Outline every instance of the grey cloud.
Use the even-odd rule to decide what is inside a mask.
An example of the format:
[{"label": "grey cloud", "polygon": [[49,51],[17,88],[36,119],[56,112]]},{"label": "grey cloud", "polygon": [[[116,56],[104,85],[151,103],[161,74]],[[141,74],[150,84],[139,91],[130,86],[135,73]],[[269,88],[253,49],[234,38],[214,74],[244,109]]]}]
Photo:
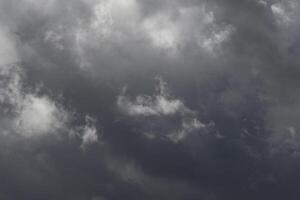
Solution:
[{"label": "grey cloud", "polygon": [[[299,171],[299,94],[298,90],[299,80],[299,3],[295,0],[216,0],[160,1],[128,0],[124,1],[102,0],[97,1],[87,0],[61,1],[55,0],[2,0],[0,4],[0,126],[0,178],[3,182],[0,191],[0,198],[5,200],[24,199],[108,199],[246,199],[298,199]],[[154,77],[164,77],[154,86]]]}]

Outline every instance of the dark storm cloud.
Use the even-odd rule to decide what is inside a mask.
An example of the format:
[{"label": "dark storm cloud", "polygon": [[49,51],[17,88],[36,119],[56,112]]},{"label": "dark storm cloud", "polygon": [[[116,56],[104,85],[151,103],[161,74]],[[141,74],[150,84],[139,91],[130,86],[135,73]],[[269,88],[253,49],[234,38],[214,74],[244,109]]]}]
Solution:
[{"label": "dark storm cloud", "polygon": [[218,200],[241,199],[298,199],[300,195],[297,188],[300,182],[299,173],[299,146],[298,126],[300,94],[298,90],[299,80],[299,3],[295,0],[281,1],[261,0],[165,1],[121,0],[77,0],[73,1],[1,0],[0,5],[0,124],[1,128],[0,157],[0,198],[5,200],[24,199],[73,199],[84,200],[145,199],[214,199]]}]

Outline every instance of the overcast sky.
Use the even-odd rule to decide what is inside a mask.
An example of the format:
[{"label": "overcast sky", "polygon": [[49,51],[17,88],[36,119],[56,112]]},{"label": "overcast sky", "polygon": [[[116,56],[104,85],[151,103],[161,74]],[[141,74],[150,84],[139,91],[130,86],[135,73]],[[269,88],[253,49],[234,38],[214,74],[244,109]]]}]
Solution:
[{"label": "overcast sky", "polygon": [[299,200],[300,196],[300,67],[300,2],[295,0],[41,0],[0,0],[0,200],[258,200]]}]

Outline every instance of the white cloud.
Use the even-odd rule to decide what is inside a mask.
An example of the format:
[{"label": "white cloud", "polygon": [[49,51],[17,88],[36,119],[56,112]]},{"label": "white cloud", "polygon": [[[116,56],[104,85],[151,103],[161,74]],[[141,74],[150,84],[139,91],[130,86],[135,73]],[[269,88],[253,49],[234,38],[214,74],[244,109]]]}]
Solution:
[{"label": "white cloud", "polygon": [[206,125],[202,123],[196,118],[191,118],[193,119],[184,120],[180,129],[167,135],[168,138],[172,141],[176,143],[182,140],[190,133],[197,130],[204,128],[206,128]]},{"label": "white cloud", "polygon": [[[143,133],[147,138],[152,139],[157,138],[155,137],[160,136],[163,138],[167,138],[171,141],[175,143],[179,142],[186,138],[188,134],[194,131],[202,129],[207,126],[199,121],[196,116],[196,113],[184,105],[184,103],[178,99],[173,98],[169,93],[166,83],[161,78],[157,78],[157,82],[156,89],[157,93],[151,96],[147,95],[139,95],[132,101],[126,94],[126,90],[123,90],[122,94],[118,96],[117,104],[118,108],[123,111],[127,115],[134,117],[138,117],[143,116],[145,120],[145,123],[149,122],[150,123],[157,118],[159,122],[161,117],[168,119],[169,118],[176,115],[180,118],[181,124],[173,128],[162,134],[161,131],[157,133],[157,130],[147,130]],[[149,116],[151,119],[148,120]],[[141,122],[144,123],[144,121]]]},{"label": "white cloud", "polygon": [[177,100],[167,99],[165,96],[159,95],[153,97],[149,96],[138,96],[134,102],[130,101],[129,98],[124,95],[120,95],[118,99],[118,106],[121,108],[130,115],[135,116],[142,115],[146,116],[157,115],[170,115],[174,114],[182,109],[184,109],[184,107],[181,101]]},{"label": "white cloud", "polygon": [[[118,1],[110,0],[100,0],[96,1],[91,1],[90,4],[93,12],[93,16],[89,24],[80,24],[79,33],[83,37],[81,43],[87,43],[90,45],[96,45],[94,42],[96,39],[99,43],[120,42],[126,37],[126,32],[129,30],[133,30],[137,28],[137,22],[139,18],[138,6],[135,0],[122,0]],[[84,30],[82,30],[81,26],[85,26]],[[92,40],[92,43],[90,43],[86,40]]]},{"label": "white cloud", "polygon": [[108,36],[115,33],[112,30],[124,25],[121,23],[125,23],[127,26],[137,21],[138,15],[138,9],[137,4],[135,0],[122,0],[118,1],[110,0],[100,0],[102,1],[97,1],[97,3],[94,7],[94,13],[95,17],[93,19],[91,23],[91,27],[102,33],[102,36]]},{"label": "white cloud", "polygon": [[289,24],[291,20],[290,17],[285,9],[282,4],[278,3],[271,5],[271,9],[276,18],[278,24],[283,25],[287,25]]},{"label": "white cloud", "polygon": [[40,96],[32,92],[26,92],[23,87],[22,82],[22,77],[23,75],[22,70],[19,66],[15,65],[5,65],[0,68],[0,74],[2,78],[0,81],[1,86],[0,93],[0,107],[6,110],[6,116],[9,116],[14,127],[11,128],[18,133],[26,137],[32,137],[38,135],[42,135],[55,132],[58,129],[62,128],[64,124],[68,119],[68,114],[65,110],[49,97],[44,95]]},{"label": "white cloud", "polygon": [[267,1],[263,0],[258,0],[258,4],[259,4],[265,7],[268,5]]},{"label": "white cloud", "polygon": [[178,112],[184,112],[189,111],[180,100],[176,99],[172,99],[169,95],[167,91],[166,84],[161,78],[157,78],[158,82],[156,88],[159,93],[153,96],[143,95],[137,96],[133,102],[126,95],[126,90],[124,89],[122,94],[118,97],[117,104],[119,108],[126,112],[128,114],[132,116],[137,116],[142,115],[146,116],[157,115],[172,115]]},{"label": "white cloud", "polygon": [[0,79],[0,109],[4,112],[0,120],[0,124],[7,123],[5,130],[1,130],[3,134],[7,134],[11,132],[14,132],[24,137],[29,138],[44,136],[49,134],[68,133],[72,134],[82,140],[80,147],[84,150],[87,146],[97,142],[98,140],[98,136],[96,126],[96,120],[89,116],[85,116],[85,124],[82,126],[70,126],[73,119],[73,113],[65,110],[63,106],[48,96],[44,95],[39,95],[33,92],[26,92],[23,87],[22,82],[22,69],[17,65],[7,65],[0,68],[0,75],[2,79]]},{"label": "white cloud", "polygon": [[20,110],[18,111],[18,115],[16,119],[17,129],[19,133],[27,137],[31,137],[35,135],[41,135],[49,133],[53,133],[64,126],[64,124],[67,120],[68,116],[66,112],[62,109],[59,109],[57,105],[47,96],[43,96],[39,97],[31,94],[27,94],[24,98],[19,106]]},{"label": "white cloud", "polygon": [[[144,20],[142,26],[145,30],[146,35],[148,35],[153,46],[167,51],[170,55],[177,55],[180,51],[180,47],[184,46],[187,41],[189,41],[191,36],[196,38],[199,40],[198,44],[200,48],[206,48],[202,42],[210,38],[209,34],[206,33],[207,29],[212,27],[214,23],[214,16],[213,12],[207,10],[203,7],[199,8],[191,7],[178,7],[174,6],[176,7],[165,12],[161,12]],[[176,11],[179,14],[175,17],[173,16]],[[194,22],[197,21],[197,27],[195,27]],[[187,37],[187,32],[189,33]]]},{"label": "white cloud", "polygon": [[90,145],[97,142],[98,140],[97,130],[95,126],[96,120],[89,116],[86,116],[86,122],[85,126],[81,128],[81,135],[82,141],[81,148],[84,149],[86,148],[86,146]]},{"label": "white cloud", "polygon": [[279,26],[284,26],[282,27],[288,26],[294,22],[297,22],[298,16],[295,15],[299,14],[299,7],[300,5],[298,1],[292,0],[291,1],[281,2],[275,3],[271,5],[271,10],[275,18],[276,22]]},{"label": "white cloud", "polygon": [[205,38],[201,41],[200,42],[204,49],[210,52],[212,52],[221,44],[228,38],[233,31],[235,29],[231,26],[226,26],[225,28],[219,31],[212,32],[211,35],[206,38]]},{"label": "white cloud", "polygon": [[178,28],[175,23],[171,22],[170,16],[165,13],[159,13],[159,14],[145,20],[142,25],[144,27],[145,31],[148,35],[149,38],[154,46],[160,48],[164,50],[171,50],[175,53],[177,49],[180,44],[180,37]]},{"label": "white cloud", "polygon": [[[97,55],[107,55],[109,57],[116,52],[114,48],[118,46],[125,47],[129,45],[137,49],[141,48],[146,53],[153,53],[158,52],[163,53],[166,59],[177,59],[188,44],[192,43],[197,45],[198,50],[202,50],[209,54],[214,54],[215,50],[225,41],[229,38],[233,29],[231,26],[220,26],[216,24],[214,12],[203,6],[199,7],[195,6],[186,6],[174,1],[174,5],[167,9],[161,10],[150,15],[143,15],[140,5],[142,3],[135,0],[122,0],[118,1],[110,0],[102,0],[100,1],[89,1],[93,12],[92,18],[89,23],[79,21],[78,26],[74,31],[75,35],[76,52],[80,61],[81,68],[90,67],[94,64],[98,66],[86,52],[88,51],[97,52]],[[123,48],[124,51],[132,51],[132,49]]]},{"label": "white cloud", "polygon": [[91,19],[89,23],[83,22],[79,20],[77,23],[78,27],[75,27],[75,44],[76,48],[75,50],[78,55],[80,66],[83,69],[90,67],[93,63],[91,63],[89,54],[87,55],[86,51],[97,51],[97,54],[106,54],[111,55],[114,46],[120,44],[129,39],[138,38],[139,32],[139,24],[138,26],[139,14],[137,4],[135,0],[122,0],[118,1],[110,0],[100,0],[96,1],[92,0],[87,2],[90,7],[92,11],[92,15]]},{"label": "white cloud", "polygon": [[[203,6],[204,7],[182,7],[176,8],[178,13],[179,14],[175,17],[173,12],[168,12],[160,13],[144,20],[143,25],[151,41],[154,46],[168,51],[172,55],[178,55],[181,47],[191,40],[195,40],[199,48],[204,50],[212,54],[216,48],[229,37],[233,30],[233,27],[229,26],[220,27],[215,25],[215,18],[214,13]],[[195,23],[197,25],[195,28]]]}]

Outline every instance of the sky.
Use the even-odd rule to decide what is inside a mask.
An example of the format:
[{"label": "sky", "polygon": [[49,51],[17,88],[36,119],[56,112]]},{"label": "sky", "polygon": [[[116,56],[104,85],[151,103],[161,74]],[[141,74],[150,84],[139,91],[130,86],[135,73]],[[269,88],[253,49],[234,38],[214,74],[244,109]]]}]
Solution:
[{"label": "sky", "polygon": [[300,2],[295,0],[96,0],[0,0],[0,200],[211,200],[298,200],[300,196],[300,122],[300,68]]}]

